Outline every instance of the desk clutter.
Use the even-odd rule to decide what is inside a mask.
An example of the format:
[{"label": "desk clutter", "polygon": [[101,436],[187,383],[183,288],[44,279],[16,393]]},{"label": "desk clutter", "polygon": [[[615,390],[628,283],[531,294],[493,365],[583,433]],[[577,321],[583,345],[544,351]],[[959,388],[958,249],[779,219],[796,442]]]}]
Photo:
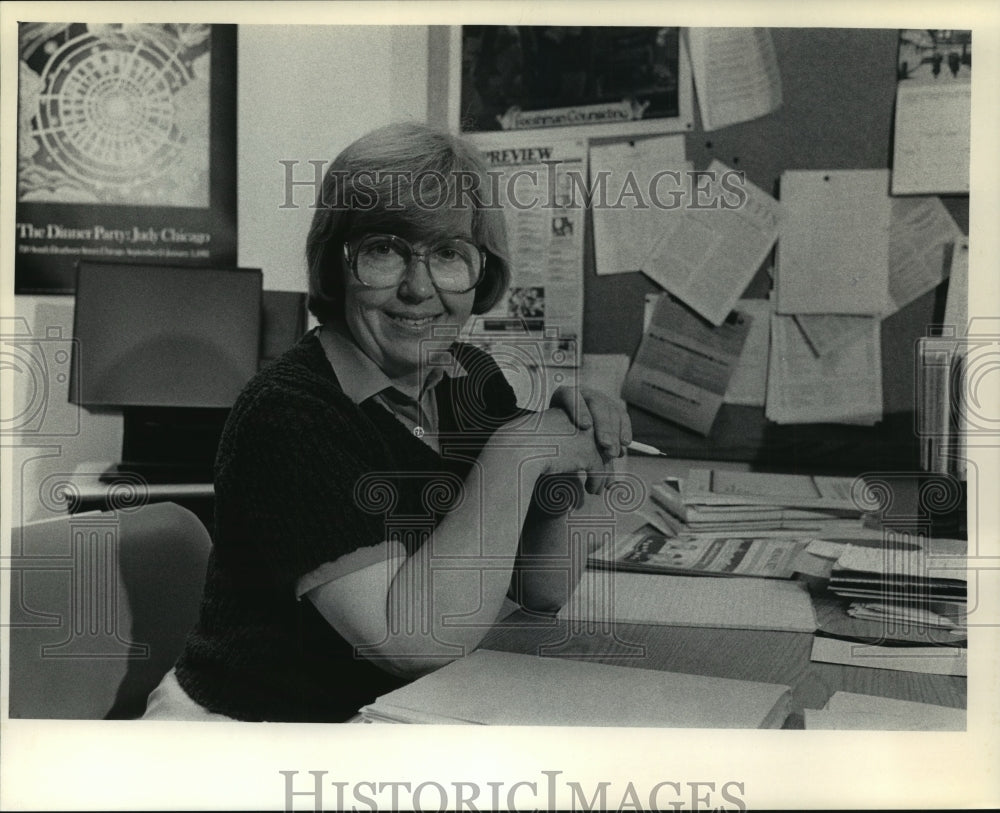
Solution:
[{"label": "desk clutter", "polygon": [[[696,468],[670,485],[678,505],[689,504],[832,512],[835,523],[850,523],[854,532],[833,539],[789,528],[750,535],[724,530],[697,532],[672,515],[680,530],[663,530],[648,524],[592,553],[578,585],[555,619],[571,636],[626,625],[685,629],[753,631],[753,635],[811,637],[807,648],[800,637],[784,638],[781,646],[799,650],[807,680],[829,679],[833,687],[871,686],[871,671],[907,673],[907,680],[964,681],[967,671],[965,541],[926,538],[863,526],[864,514],[851,500],[853,479],[775,475]],[[965,709],[837,690],[822,709],[793,707],[791,687],[759,678],[745,661],[739,679],[672,671],[671,663],[643,669],[644,660],[596,663],[601,654],[543,657],[484,649],[477,651],[376,700],[361,710],[362,721],[380,723],[631,726],[710,728],[804,727],[822,729],[908,730],[965,730]],[[962,690],[953,683],[943,701],[961,702]],[[646,503],[657,501],[654,486]],[[915,696],[937,700],[938,693]]]}]

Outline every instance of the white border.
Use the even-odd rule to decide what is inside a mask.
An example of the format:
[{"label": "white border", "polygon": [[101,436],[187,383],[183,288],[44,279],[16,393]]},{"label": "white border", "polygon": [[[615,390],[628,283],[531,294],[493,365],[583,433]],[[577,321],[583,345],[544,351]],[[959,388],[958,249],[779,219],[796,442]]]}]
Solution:
[{"label": "white border", "polygon": [[[1000,479],[998,442],[971,449],[985,492],[971,495],[980,519],[979,555],[986,557],[977,573],[985,626],[970,630],[969,731],[962,733],[685,731],[606,729],[466,730],[410,727],[141,723],[90,723],[3,720],[0,741],[0,807],[4,809],[278,809],[284,804],[280,770],[326,770],[328,780],[515,782],[543,779],[539,770],[556,770],[592,789],[597,781],[612,781],[619,794],[627,781],[647,789],[660,780],[744,782],[743,802],[751,808],[963,808],[1000,806],[1000,708],[997,688],[1000,671],[998,536],[1000,501],[990,497]],[[856,2],[702,0],[681,9],[658,2],[490,2],[231,3],[111,4],[1,3],[0,10],[2,121],[16,122],[15,20],[106,19],[198,20],[213,23],[396,24],[517,21],[538,24],[567,21],[590,24],[659,24],[666,15],[679,25],[908,28],[973,28],[976,50],[973,101],[970,278],[970,314],[994,317],[1000,313],[1000,181],[997,144],[1000,116],[995,94],[1000,82],[1000,10],[992,0],[966,0],[960,7],[929,0]],[[15,128],[7,125],[0,134],[0,175],[6,192],[0,201],[0,314],[12,314],[13,196],[9,182],[15,175]],[[10,450],[0,443],[3,523],[9,523]],[[1000,376],[994,374],[981,393],[986,410],[1000,406]],[[0,620],[7,619],[7,592],[0,599]],[[6,675],[0,676],[0,700],[5,711]],[[0,543],[9,552],[9,528],[3,528]]]}]

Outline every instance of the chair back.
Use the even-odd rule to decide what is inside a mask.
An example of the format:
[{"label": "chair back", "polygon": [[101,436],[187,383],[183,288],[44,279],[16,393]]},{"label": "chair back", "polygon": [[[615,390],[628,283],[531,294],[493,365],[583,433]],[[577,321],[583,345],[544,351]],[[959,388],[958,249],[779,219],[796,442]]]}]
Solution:
[{"label": "chair back", "polygon": [[197,619],[211,543],[207,530],[192,512],[173,503],[154,503],[132,509],[74,514],[14,528],[11,548],[10,679],[9,716],[13,718],[116,719],[140,717],[147,697],[180,654],[186,635]]}]

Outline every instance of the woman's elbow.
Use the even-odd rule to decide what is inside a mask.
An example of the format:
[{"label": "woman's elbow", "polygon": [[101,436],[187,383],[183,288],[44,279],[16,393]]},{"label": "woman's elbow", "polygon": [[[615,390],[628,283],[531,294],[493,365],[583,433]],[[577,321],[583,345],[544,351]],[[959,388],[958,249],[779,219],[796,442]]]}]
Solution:
[{"label": "woman's elbow", "polygon": [[429,656],[412,653],[384,652],[367,652],[357,656],[365,658],[384,671],[394,676],[407,680],[414,680],[436,670],[457,659],[460,655],[434,656]]}]

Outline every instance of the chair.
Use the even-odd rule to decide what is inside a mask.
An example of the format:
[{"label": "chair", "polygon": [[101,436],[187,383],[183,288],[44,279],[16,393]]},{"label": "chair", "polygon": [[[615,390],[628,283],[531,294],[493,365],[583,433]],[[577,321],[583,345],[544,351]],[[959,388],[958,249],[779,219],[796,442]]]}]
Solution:
[{"label": "chair", "polygon": [[97,719],[137,718],[143,714],[147,696],[179,656],[186,634],[197,618],[211,542],[207,530],[192,512],[173,503],[155,503],[132,509],[74,514],[14,528],[10,560],[11,578],[9,713],[10,718]]}]

